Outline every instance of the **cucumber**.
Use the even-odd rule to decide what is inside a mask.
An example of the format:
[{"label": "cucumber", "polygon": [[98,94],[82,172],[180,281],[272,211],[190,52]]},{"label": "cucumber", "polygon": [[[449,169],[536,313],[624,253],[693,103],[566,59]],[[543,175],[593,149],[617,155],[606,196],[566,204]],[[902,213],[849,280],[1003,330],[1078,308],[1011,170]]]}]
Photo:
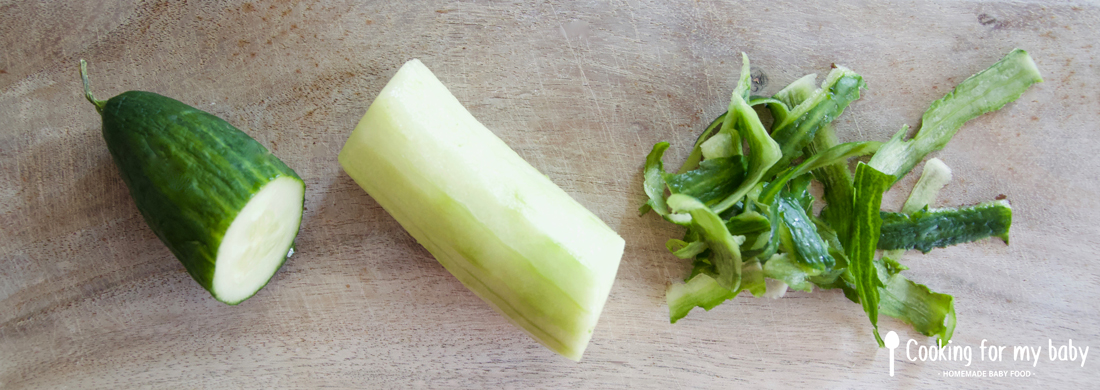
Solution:
[{"label": "cucumber", "polygon": [[300,177],[258,142],[220,118],[170,98],[149,92],[129,91],[104,101],[95,99],[90,90],[85,62],[81,59],[81,73],[86,97],[101,115],[103,136],[112,158],[147,224],[183,265],[191,276],[217,300],[233,306],[254,295],[265,285],[293,252],[293,242],[300,227],[304,206],[305,185]]},{"label": "cucumber", "polygon": [[403,65],[375,99],[337,156],[344,170],[386,210],[457,279],[487,303],[548,348],[574,360],[580,360],[611,289],[624,248],[622,238],[521,157],[472,116],[423,63],[414,59]]}]

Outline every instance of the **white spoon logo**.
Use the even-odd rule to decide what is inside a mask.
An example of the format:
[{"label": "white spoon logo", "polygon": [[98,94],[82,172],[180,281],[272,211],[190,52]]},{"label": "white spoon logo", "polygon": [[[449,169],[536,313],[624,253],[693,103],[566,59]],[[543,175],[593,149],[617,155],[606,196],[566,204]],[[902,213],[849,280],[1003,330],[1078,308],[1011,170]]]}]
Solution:
[{"label": "white spoon logo", "polygon": [[883,340],[886,348],[890,349],[889,374],[892,378],[894,375],[894,350],[898,347],[899,343],[899,339],[897,334],[893,331],[889,331],[885,336]]}]

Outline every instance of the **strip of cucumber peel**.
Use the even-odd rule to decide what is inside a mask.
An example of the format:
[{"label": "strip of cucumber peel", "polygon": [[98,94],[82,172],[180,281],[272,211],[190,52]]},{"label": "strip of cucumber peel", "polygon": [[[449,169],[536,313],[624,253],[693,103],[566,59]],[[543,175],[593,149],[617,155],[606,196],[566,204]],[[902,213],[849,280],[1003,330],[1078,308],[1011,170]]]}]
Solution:
[{"label": "strip of cucumber peel", "polygon": [[675,323],[684,317],[695,307],[702,307],[707,312],[725,301],[736,297],[740,292],[746,290],[758,297],[763,295],[765,291],[765,274],[759,262],[752,261],[744,264],[742,270],[744,277],[741,284],[737,290],[730,290],[719,285],[712,275],[705,273],[696,273],[684,283],[676,283],[669,286],[666,292],[666,300],[669,307],[670,322]]},{"label": "strip of cucumber peel", "polygon": [[708,158],[701,162],[698,168],[681,174],[665,174],[664,179],[671,193],[689,195],[710,206],[721,200],[734,191],[744,178],[743,156],[735,155],[727,157]]},{"label": "strip of cucumber peel", "polygon": [[931,158],[925,164],[921,175],[903,206],[901,210],[902,213],[912,213],[931,206],[938,195],[940,190],[948,184],[952,178],[952,173],[950,168],[941,160],[937,158]]},{"label": "strip of cucumber peel", "polygon": [[[946,186],[952,178],[952,173],[950,168],[941,160],[937,158],[931,158],[924,165],[921,175],[903,206],[900,212],[908,214],[921,210],[932,205],[942,188]],[[905,251],[904,249],[886,250],[882,256],[896,261],[900,261]]]},{"label": "strip of cucumber peel", "polygon": [[732,291],[738,291],[741,281],[741,275],[742,261],[739,244],[729,232],[722,220],[708,207],[692,197],[681,194],[671,194],[667,201],[672,211],[678,213],[686,213],[691,215],[691,227],[698,232],[707,245],[711,252],[711,261],[717,272],[716,280],[720,286]]},{"label": "strip of cucumber peel", "polygon": [[1008,244],[1012,215],[1012,208],[1006,200],[996,200],[969,207],[933,209],[926,208],[911,214],[887,212],[880,212],[883,223],[878,244],[878,249],[895,250],[917,249],[925,253],[934,248],[941,248],[962,243],[971,242],[990,237],[998,237]]},{"label": "strip of cucumber peel", "polygon": [[753,211],[747,211],[730,218],[725,224],[732,235],[746,235],[770,230],[770,222],[768,218],[757,212]]},{"label": "strip of cucumber peel", "polygon": [[904,128],[898,132],[873,156],[868,164],[877,170],[900,179],[929,153],[942,149],[965,122],[985,113],[997,110],[1016,99],[1032,85],[1043,80],[1033,60],[1025,50],[1014,49],[994,65],[968,78],[956,86],[954,90],[932,104],[922,117],[920,128],[914,137],[907,140],[903,139],[908,128]]},{"label": "strip of cucumber peel", "polygon": [[684,283],[671,284],[666,292],[666,299],[670,313],[670,322],[674,323],[685,316],[695,307],[701,307],[708,311],[727,300],[734,298],[738,293],[722,287],[710,276],[704,273],[699,273]]},{"label": "strip of cucumber peel", "polygon": [[819,235],[815,226],[808,216],[803,208],[799,206],[793,198],[788,196],[781,196],[776,200],[781,219],[790,237],[791,248],[797,262],[811,269],[822,271],[833,268],[836,260],[829,254],[827,245]]},{"label": "strip of cucumber peel", "polygon": [[[767,132],[755,111],[746,102],[748,90],[751,86],[749,75],[750,67],[747,55],[742,52],[743,62],[739,84],[732,94],[728,112],[720,129],[719,133],[732,133],[735,128],[748,143],[751,153],[747,160],[748,169],[745,178],[735,192],[712,207],[717,214],[723,212],[738,202],[763,178],[765,173],[782,157],[779,145]],[[740,145],[739,141],[734,145]]]},{"label": "strip of cucumber peel", "polygon": [[[700,147],[704,159],[714,157],[723,157],[743,154],[741,138],[742,134],[733,125],[742,120],[743,114],[741,105],[735,105],[734,99],[747,104],[751,83],[748,58],[746,54],[742,53],[743,64],[736,87],[731,94],[731,101],[716,134],[704,142]],[[707,156],[707,149],[716,150],[724,150],[727,154]],[[716,143],[727,144],[725,148],[707,148],[708,144]]]},{"label": "strip of cucumber peel", "polygon": [[879,287],[883,286],[873,262],[882,223],[880,212],[882,196],[896,178],[878,171],[861,161],[857,166],[854,182],[855,193],[853,200],[854,215],[851,225],[851,241],[848,247],[848,268],[851,272],[860,301],[874,329],[873,333],[880,347],[884,346],[877,327],[879,299]]},{"label": "strip of cucumber peel", "polygon": [[666,184],[664,178],[665,175],[662,158],[664,153],[669,147],[669,143],[665,142],[659,142],[653,146],[652,150],[647,156],[643,172],[644,180],[644,189],[649,199],[640,207],[639,212],[643,215],[652,210],[662,217],[667,219],[669,213],[664,194]]},{"label": "strip of cucumber peel", "polygon": [[936,336],[940,346],[946,346],[952,337],[956,322],[956,316],[953,297],[950,295],[933,292],[928,287],[911,281],[896,272],[901,270],[891,272],[885,265],[891,260],[884,257],[882,261],[876,261],[875,266],[882,286],[879,290],[880,297],[879,304],[879,314],[890,316],[910,325],[920,333],[926,336]]}]

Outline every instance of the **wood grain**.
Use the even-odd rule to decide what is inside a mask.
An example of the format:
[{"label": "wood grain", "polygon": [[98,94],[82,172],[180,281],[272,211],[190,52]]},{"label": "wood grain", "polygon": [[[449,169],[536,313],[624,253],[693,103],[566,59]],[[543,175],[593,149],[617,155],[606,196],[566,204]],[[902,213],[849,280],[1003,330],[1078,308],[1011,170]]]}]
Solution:
[{"label": "wood grain", "polygon": [[[1100,137],[1099,6],[1085,2],[860,1],[760,2],[605,1],[151,2],[77,0],[69,2],[0,2],[0,204],[0,388],[671,388],[1088,387],[1100,381],[1096,364],[1041,360],[1037,363],[979,361],[978,345],[1064,345],[1100,347],[1100,224]],[[937,205],[971,204],[1005,194],[1016,209],[1011,246],[989,241],[907,256],[909,278],[955,296],[959,322],[953,345],[974,347],[973,362],[910,362],[898,349],[896,378],[887,376],[888,350],[876,347],[861,309],[836,292],[793,293],[778,301],[740,297],[709,312],[697,311],[675,325],[668,324],[665,285],[684,276],[687,265],[666,253],[663,242],[682,233],[652,215],[637,217],[643,157],[655,141],[672,142],[665,162],[677,167],[700,130],[725,107],[743,50],[769,81],[762,92],[770,94],[805,73],[824,74],[834,62],[862,73],[870,88],[836,123],[841,140],[885,139],[903,124],[917,124],[924,109],[962,79],[990,65],[1015,46],[1029,50],[1047,80],[1004,109],[970,122],[938,156],[956,172]],[[337,151],[374,96],[403,62],[419,57],[487,127],[622,235],[628,244],[615,285],[584,361],[575,364],[539,346],[460,285],[338,168]],[[96,113],[81,96],[76,64],[88,59],[94,90],[103,98],[134,88],[168,95],[220,116],[256,138],[297,171],[307,183],[307,209],[296,254],[259,295],[234,308],[217,302],[198,286],[143,223],[106,151]],[[943,370],[1031,370],[1031,378],[947,378]],[[929,344],[898,321],[883,319],[883,329]],[[899,207],[906,193],[891,191],[885,205]]]}]

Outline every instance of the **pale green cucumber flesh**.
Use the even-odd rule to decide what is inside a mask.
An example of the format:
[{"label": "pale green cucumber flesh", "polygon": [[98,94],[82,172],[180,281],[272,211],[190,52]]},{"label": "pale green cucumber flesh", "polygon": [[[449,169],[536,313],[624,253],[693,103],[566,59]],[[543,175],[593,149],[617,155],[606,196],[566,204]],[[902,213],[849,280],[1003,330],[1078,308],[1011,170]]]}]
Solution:
[{"label": "pale green cucumber flesh", "polygon": [[624,245],[622,238],[522,158],[473,117],[422,63],[413,59],[400,69],[372,104],[338,155],[342,168],[449,271],[469,289],[542,344],[571,359],[579,360],[588,342],[612,286]]},{"label": "pale green cucumber flesh", "polygon": [[260,189],[237,215],[226,231],[218,248],[211,291],[216,298],[226,303],[238,303],[254,295],[269,281],[291,253],[293,242],[299,228],[303,211],[304,187],[299,179],[284,176],[269,182]]}]

